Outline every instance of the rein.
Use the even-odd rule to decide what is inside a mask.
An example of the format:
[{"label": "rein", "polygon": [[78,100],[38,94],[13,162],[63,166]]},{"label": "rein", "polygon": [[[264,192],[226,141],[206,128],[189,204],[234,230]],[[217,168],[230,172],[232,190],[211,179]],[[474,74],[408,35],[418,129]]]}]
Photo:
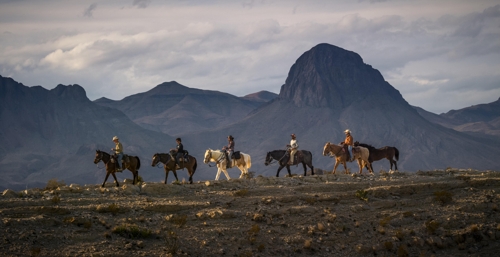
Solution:
[{"label": "rein", "polygon": [[[212,166],[209,161],[207,164],[209,167],[216,167],[219,162],[223,159],[224,155],[225,154],[221,154],[219,158],[216,160],[216,164],[213,166]],[[210,151],[209,160],[213,159],[212,158],[212,151]]]}]

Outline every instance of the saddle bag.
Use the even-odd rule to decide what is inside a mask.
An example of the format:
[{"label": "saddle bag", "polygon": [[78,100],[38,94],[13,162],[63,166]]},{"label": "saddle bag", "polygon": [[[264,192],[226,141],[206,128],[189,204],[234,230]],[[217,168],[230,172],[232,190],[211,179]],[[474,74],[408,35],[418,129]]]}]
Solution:
[{"label": "saddle bag", "polygon": [[236,151],[235,153],[234,151],[231,157],[233,159],[240,159],[241,157],[240,151]]}]

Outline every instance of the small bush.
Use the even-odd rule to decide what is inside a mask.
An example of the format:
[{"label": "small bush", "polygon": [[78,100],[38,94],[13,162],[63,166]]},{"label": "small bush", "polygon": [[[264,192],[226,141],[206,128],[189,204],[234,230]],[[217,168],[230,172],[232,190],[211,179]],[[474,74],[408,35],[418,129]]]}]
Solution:
[{"label": "small bush", "polygon": [[248,195],[248,190],[246,189],[240,189],[242,190],[238,190],[233,193],[233,196],[243,197]]},{"label": "small bush", "polygon": [[92,227],[92,223],[91,220],[90,220],[83,218],[70,217],[66,217],[63,221],[65,223],[67,223],[75,225],[81,227],[87,228],[87,229]]},{"label": "small bush", "polygon": [[392,250],[393,248],[393,243],[390,241],[386,241],[385,243],[384,241],[384,246],[386,250]]},{"label": "small bush", "polygon": [[57,179],[53,178],[55,179],[50,179],[47,183],[45,190],[54,190],[61,186],[65,186],[66,185],[64,181],[62,180],[58,182]]},{"label": "small bush", "polygon": [[395,231],[395,237],[399,239],[400,241],[404,238],[405,234],[401,229],[399,229]]},{"label": "small bush", "polygon": [[255,224],[250,228],[250,230],[248,232],[249,235],[254,235],[259,234],[257,233],[261,230],[260,229],[259,225]]},{"label": "small bush", "polygon": [[447,191],[437,191],[435,192],[434,193],[434,200],[438,202],[442,205],[444,205],[451,202],[453,200],[452,198],[453,194]]},{"label": "small bush", "polygon": [[143,178],[142,178],[139,174],[137,178],[137,183],[139,183],[140,184],[144,182]]},{"label": "small bush", "polygon": [[52,199],[51,200],[52,203],[55,204],[59,204],[61,200],[59,196],[58,195],[54,195]]},{"label": "small bush", "polygon": [[175,232],[171,231],[168,231],[166,235],[164,236],[166,248],[167,253],[173,255],[177,253],[179,247],[179,243],[178,238]]},{"label": "small bush", "polygon": [[149,229],[141,228],[135,225],[126,224],[122,224],[113,228],[112,232],[126,238],[134,239],[139,238],[146,238],[150,237],[152,233]]},{"label": "small bush", "polygon": [[389,216],[386,216],[388,217],[385,217],[381,220],[380,220],[379,224],[383,227],[384,227],[393,219]]},{"label": "small bush", "polygon": [[368,193],[367,191],[360,189],[362,190],[357,190],[355,194],[355,196],[359,199],[367,202],[368,200]]},{"label": "small bush", "polygon": [[187,222],[187,215],[174,215],[170,220],[171,222],[175,224],[180,228],[184,226]]},{"label": "small bush", "polygon": [[426,221],[425,224],[424,224],[428,232],[432,234],[433,233],[436,231],[440,224],[440,223],[434,220],[428,220],[430,221]]},{"label": "small bush", "polygon": [[96,209],[96,211],[100,213],[113,213],[111,214],[115,215],[120,211],[120,207],[117,204],[113,203],[106,207],[107,206],[99,205]]}]

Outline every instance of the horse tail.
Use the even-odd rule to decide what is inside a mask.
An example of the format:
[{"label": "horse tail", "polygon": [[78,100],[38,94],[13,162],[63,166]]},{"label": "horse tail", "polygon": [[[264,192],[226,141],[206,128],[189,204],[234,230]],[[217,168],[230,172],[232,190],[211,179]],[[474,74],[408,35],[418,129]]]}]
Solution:
[{"label": "horse tail", "polygon": [[246,168],[249,169],[251,168],[251,156],[248,154],[245,155],[249,157],[247,158],[245,158]]},{"label": "horse tail", "polygon": [[192,157],[194,160],[193,170],[193,174],[194,174],[197,168],[197,162],[196,158]]},{"label": "horse tail", "polygon": [[137,165],[136,170],[139,170],[141,165],[141,164],[140,160],[138,156],[135,156],[135,157],[137,160]]},{"label": "horse tail", "polygon": [[398,162],[399,160],[399,150],[395,147],[394,146],[395,152],[395,158]]}]

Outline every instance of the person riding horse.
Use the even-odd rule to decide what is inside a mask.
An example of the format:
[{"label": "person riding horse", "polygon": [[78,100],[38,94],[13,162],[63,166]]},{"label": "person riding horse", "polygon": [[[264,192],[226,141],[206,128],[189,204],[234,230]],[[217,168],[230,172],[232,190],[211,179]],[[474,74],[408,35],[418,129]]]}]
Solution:
[{"label": "person riding horse", "polygon": [[291,138],[292,138],[289,145],[287,145],[287,150],[288,150],[290,154],[290,158],[289,163],[291,165],[293,165],[294,161],[294,156],[297,151],[299,145],[296,139],[296,135],[295,134],[291,134]]},{"label": "person riding horse", "polygon": [[116,136],[114,136],[113,139],[112,139],[115,144],[115,148],[112,148],[111,151],[114,151],[117,158],[116,168],[116,172],[117,170],[119,172],[123,170],[120,165],[124,154],[123,153],[123,147],[121,143],[119,142],[119,138]]},{"label": "person riding horse", "polygon": [[343,143],[342,141],[341,144],[345,147],[347,147],[349,154],[349,160],[350,162],[354,161],[354,157],[353,155],[352,148],[354,144],[354,142],[353,138],[349,129],[348,129],[343,132],[346,134],[346,138]]},{"label": "person riding horse", "polygon": [[225,153],[227,158],[227,165],[226,163],[227,168],[230,168],[231,166],[231,157],[234,152],[234,148],[235,144],[234,141],[234,137],[231,135],[229,135],[227,139],[228,139],[229,144],[228,145],[223,147],[222,150],[226,152]]},{"label": "person riding horse", "polygon": [[184,150],[181,138],[176,138],[176,142],[177,144],[175,149],[172,149],[170,150],[176,153],[175,158],[175,164],[180,167],[180,164],[179,159],[185,154],[185,150]]}]

